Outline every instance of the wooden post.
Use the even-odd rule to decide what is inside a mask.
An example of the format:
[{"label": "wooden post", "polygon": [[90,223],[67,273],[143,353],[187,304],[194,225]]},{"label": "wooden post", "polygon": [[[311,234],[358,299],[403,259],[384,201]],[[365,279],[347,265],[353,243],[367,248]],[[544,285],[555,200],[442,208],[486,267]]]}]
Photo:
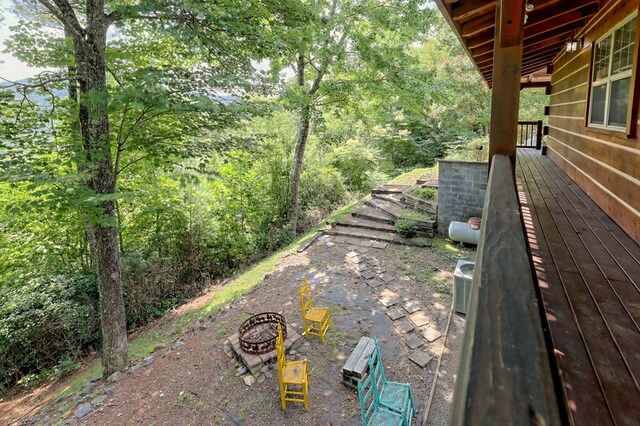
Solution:
[{"label": "wooden post", "polygon": [[497,4],[494,49],[490,140],[489,147],[489,167],[495,154],[501,154],[508,155],[511,160],[512,168],[515,172],[516,144],[522,59],[523,43],[524,11],[525,0],[499,0]]},{"label": "wooden post", "polygon": [[542,145],[543,127],[543,121],[538,119],[537,124],[536,143],[536,150],[540,150]]}]

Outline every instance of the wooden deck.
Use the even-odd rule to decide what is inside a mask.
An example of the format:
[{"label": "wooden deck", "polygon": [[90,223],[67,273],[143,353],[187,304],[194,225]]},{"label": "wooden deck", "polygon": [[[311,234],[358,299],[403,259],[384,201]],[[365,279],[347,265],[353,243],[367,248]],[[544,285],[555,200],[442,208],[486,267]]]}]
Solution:
[{"label": "wooden deck", "polygon": [[531,149],[518,150],[516,174],[522,212],[534,268],[536,272],[555,355],[560,386],[564,395],[570,422],[579,425],[640,425],[640,246],[626,234],[565,174],[548,158]]}]

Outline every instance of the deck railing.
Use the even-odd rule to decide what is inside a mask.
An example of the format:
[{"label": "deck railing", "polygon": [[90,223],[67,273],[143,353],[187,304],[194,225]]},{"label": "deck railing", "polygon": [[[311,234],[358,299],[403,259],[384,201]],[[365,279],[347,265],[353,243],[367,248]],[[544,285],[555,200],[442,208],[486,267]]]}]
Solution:
[{"label": "deck railing", "polygon": [[551,374],[550,359],[543,332],[531,263],[529,258],[510,158],[504,155],[495,155],[492,160],[483,213],[483,222],[477,256],[470,310],[467,321],[460,367],[457,379],[451,425],[553,425],[560,424],[559,403]]},{"label": "deck railing", "polygon": [[543,123],[541,119],[537,121],[518,121],[517,146],[519,148],[532,148],[541,149],[543,132]]}]

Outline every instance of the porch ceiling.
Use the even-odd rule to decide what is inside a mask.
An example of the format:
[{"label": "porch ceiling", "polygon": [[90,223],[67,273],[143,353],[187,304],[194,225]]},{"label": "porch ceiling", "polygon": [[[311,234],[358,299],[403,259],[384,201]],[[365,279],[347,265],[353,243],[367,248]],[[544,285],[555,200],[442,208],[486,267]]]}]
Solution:
[{"label": "porch ceiling", "polygon": [[[550,82],[550,76],[546,72],[546,68],[561,51],[566,47],[566,43],[578,34],[588,21],[599,9],[602,0],[583,0],[577,1],[555,0],[529,0],[528,4],[534,7],[532,11],[526,12],[527,16],[524,31],[521,83],[522,87],[533,86],[542,86]],[[486,82],[491,88],[493,77],[493,59],[496,6],[498,1],[492,0],[435,0],[436,4],[459,39]]]}]

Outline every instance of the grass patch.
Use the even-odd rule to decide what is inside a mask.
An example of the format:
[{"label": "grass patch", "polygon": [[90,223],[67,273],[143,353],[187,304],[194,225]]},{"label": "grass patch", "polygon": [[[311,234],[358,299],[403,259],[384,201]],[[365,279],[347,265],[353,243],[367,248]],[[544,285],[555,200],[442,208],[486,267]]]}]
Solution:
[{"label": "grass patch", "polygon": [[457,258],[466,254],[466,250],[452,241],[447,239],[440,236],[434,236],[432,243],[432,249],[436,252],[452,258]]},{"label": "grass patch", "polygon": [[270,394],[268,398],[266,395],[260,394],[262,395],[257,395],[250,398],[245,398],[238,411],[238,416],[240,420],[246,420],[247,417],[254,414],[259,418],[267,418],[273,410],[273,405]]},{"label": "grass patch", "polygon": [[418,168],[411,171],[398,176],[388,182],[388,184],[407,185],[412,185],[416,183],[416,180],[427,174],[431,173],[435,170],[437,174],[437,165],[432,168]]},{"label": "grass patch", "polygon": [[416,187],[409,190],[408,193],[413,196],[427,200],[431,200],[435,198],[437,198],[437,192],[435,189],[428,187]]},{"label": "grass patch", "polygon": [[421,212],[414,210],[408,209],[404,209],[400,211],[400,216],[404,219],[412,220],[417,221],[429,221],[433,219],[429,216]]},{"label": "grass patch", "polygon": [[347,343],[349,335],[347,333],[339,331],[335,329],[330,329],[327,333],[325,337],[325,343],[330,352],[334,352],[334,353],[338,351],[338,346],[342,344]]},{"label": "grass patch", "polygon": [[339,221],[352,214],[356,209],[359,206],[360,202],[370,197],[368,194],[367,196],[341,208],[337,210],[328,218],[327,217],[326,223],[329,224]]}]

